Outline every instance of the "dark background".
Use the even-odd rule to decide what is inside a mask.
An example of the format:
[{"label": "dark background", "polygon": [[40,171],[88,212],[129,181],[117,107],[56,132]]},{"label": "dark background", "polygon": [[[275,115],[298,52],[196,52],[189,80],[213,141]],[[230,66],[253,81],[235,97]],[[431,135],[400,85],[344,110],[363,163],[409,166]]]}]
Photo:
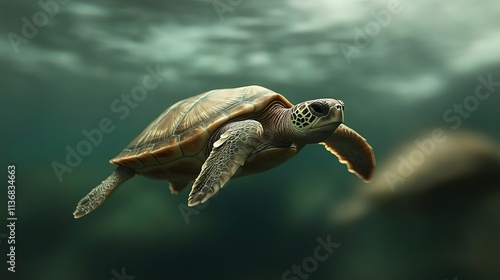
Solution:
[{"label": "dark background", "polygon": [[[64,3],[42,0],[53,4],[45,10],[37,1],[3,1],[0,5],[0,109],[2,113],[1,166],[7,174],[7,164],[16,165],[16,274],[6,271],[7,238],[1,239],[1,279],[120,279],[122,268],[137,279],[307,279],[296,275],[283,278],[285,271],[313,256],[320,237],[342,245],[307,275],[308,279],[500,279],[500,226],[498,164],[500,86],[464,118],[453,112],[454,122],[442,116],[455,105],[473,98],[480,76],[500,82],[500,5],[494,0],[466,1],[382,1],[300,1],[288,0],[266,1],[68,1]],[[234,180],[186,222],[179,208],[187,203],[188,190],[175,197],[169,193],[168,183],[137,176],[123,185],[106,204],[87,217],[74,221],[72,214],[77,201],[115,169],[107,161],[121,151],[145,126],[175,101],[212,89],[243,86],[258,84],[283,94],[293,103],[321,97],[341,98],[346,104],[346,123],[365,137],[375,149],[378,167],[374,184],[363,184],[320,145],[307,146],[297,157],[272,171]],[[387,163],[410,153],[416,139],[425,139],[437,127],[448,131],[449,140],[461,132],[460,138],[486,137],[491,145],[481,157],[493,160],[484,166],[475,165],[476,149],[457,160],[467,164],[473,180],[462,180],[463,171],[429,157],[419,167],[423,174],[404,181],[414,183],[407,189],[434,188],[442,191],[409,194],[402,200],[403,188],[390,189],[382,172],[398,172]],[[86,139],[81,130],[96,130],[103,118],[111,119],[114,129],[59,180],[53,168],[54,161],[65,164],[68,147],[73,148]],[[164,80],[122,118],[110,106],[142,82],[147,66],[154,69],[159,65]],[[354,218],[348,215],[349,200],[372,201],[360,193],[372,188],[389,203],[376,203]],[[450,162],[465,149],[459,145],[441,155]],[[449,169],[452,183],[428,181]],[[28,30],[26,21],[40,24],[36,31]],[[396,148],[407,145],[410,152],[401,154]],[[6,206],[2,206],[2,219],[5,223]],[[6,201],[6,187],[0,205]],[[390,13],[393,4],[400,8]],[[463,123],[454,129],[457,119]]]}]

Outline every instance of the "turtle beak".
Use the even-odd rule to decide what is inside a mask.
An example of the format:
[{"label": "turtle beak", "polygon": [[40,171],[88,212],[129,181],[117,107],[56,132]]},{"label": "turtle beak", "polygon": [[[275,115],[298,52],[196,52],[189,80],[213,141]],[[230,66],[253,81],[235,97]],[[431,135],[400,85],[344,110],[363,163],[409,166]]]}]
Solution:
[{"label": "turtle beak", "polygon": [[343,123],[344,119],[344,102],[340,100],[330,99],[326,101],[328,103],[330,107],[329,114],[328,114],[332,121],[335,122]]}]

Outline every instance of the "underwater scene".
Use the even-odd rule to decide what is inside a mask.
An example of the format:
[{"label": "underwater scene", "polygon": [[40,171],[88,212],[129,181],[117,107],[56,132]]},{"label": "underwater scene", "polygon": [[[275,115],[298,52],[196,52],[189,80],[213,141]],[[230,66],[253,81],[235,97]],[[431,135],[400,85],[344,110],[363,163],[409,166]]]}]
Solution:
[{"label": "underwater scene", "polygon": [[150,1],[38,0],[0,2],[0,96],[3,187],[0,196],[0,279],[77,280],[257,279],[306,280],[340,279],[345,280],[499,280],[500,270],[500,5],[494,0],[463,1],[397,0],[348,1],[332,0],[220,0]]}]

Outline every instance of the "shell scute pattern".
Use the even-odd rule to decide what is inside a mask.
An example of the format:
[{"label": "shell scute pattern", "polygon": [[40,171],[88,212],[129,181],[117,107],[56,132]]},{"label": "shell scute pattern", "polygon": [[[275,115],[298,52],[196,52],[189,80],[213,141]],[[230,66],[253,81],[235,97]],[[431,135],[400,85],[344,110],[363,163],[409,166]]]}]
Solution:
[{"label": "shell scute pattern", "polygon": [[[236,92],[232,89],[224,90],[213,90],[178,102],[168,108],[139,134],[125,149],[109,162],[130,167],[136,170],[142,169],[146,172],[161,168],[153,166],[160,166],[169,163],[184,165],[179,159],[190,157],[196,157],[196,161],[206,156],[200,154],[213,133],[225,123],[235,118],[264,110],[271,102],[278,100],[290,108],[292,104],[281,95],[260,86],[241,87],[241,90]],[[173,165],[165,168],[174,169],[179,169]]]}]

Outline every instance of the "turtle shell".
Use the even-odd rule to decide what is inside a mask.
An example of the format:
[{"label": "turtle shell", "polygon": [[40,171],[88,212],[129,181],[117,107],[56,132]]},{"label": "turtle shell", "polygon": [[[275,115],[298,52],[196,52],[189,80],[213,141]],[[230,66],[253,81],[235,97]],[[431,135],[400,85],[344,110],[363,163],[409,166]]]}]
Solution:
[{"label": "turtle shell", "polygon": [[294,106],[282,95],[260,86],[247,86],[238,88],[212,90],[180,101],[169,107],[156,119],[151,123],[120,153],[109,162],[128,167],[141,174],[157,178],[165,178],[192,179],[197,176],[203,163],[208,156],[209,150],[204,148],[216,130],[223,125],[236,119],[254,118],[260,112],[265,111],[269,104],[278,101],[285,107]]}]

